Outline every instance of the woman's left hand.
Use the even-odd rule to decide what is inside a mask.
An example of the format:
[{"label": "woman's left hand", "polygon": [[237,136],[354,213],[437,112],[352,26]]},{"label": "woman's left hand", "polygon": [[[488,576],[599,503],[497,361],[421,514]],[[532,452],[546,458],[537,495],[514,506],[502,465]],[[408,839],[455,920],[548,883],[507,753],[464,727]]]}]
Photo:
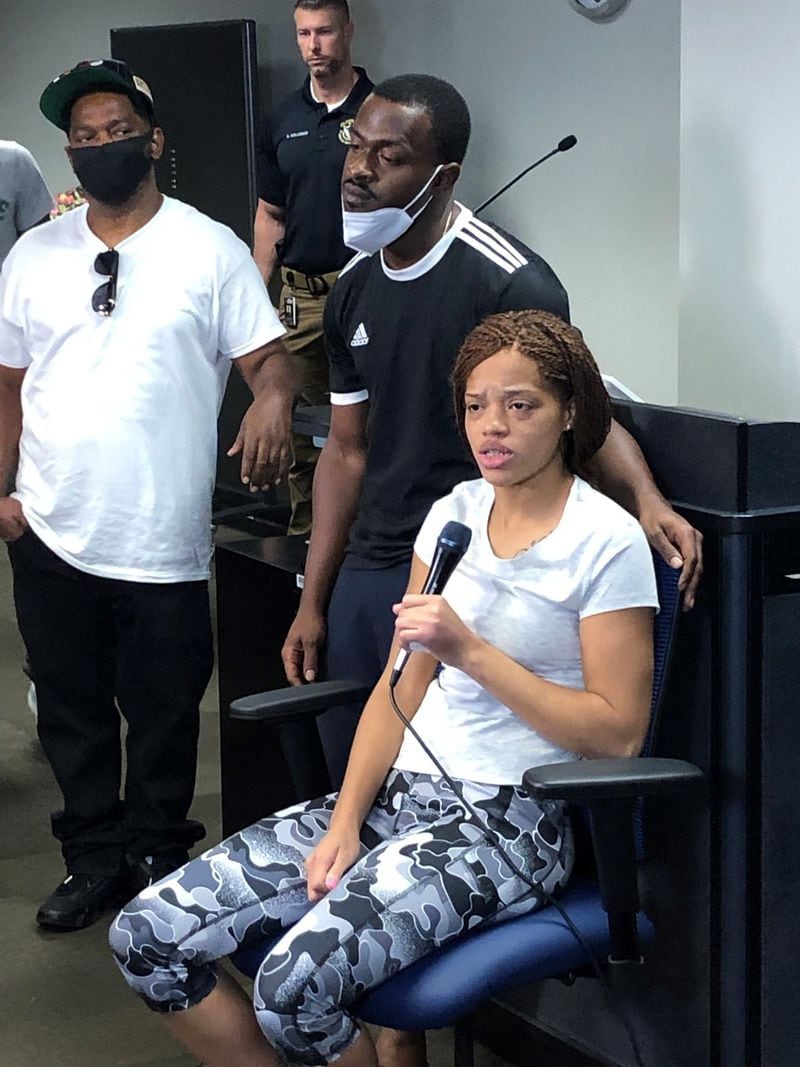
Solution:
[{"label": "woman's left hand", "polygon": [[462,665],[467,653],[480,639],[462,621],[442,596],[406,594],[401,603],[392,606],[396,616],[395,633],[402,648],[413,651],[420,646],[441,662],[457,668]]}]

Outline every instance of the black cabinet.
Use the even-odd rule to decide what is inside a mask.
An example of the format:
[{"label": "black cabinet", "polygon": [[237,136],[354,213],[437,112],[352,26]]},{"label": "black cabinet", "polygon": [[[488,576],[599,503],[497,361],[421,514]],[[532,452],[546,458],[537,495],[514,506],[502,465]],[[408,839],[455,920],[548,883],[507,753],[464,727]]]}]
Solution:
[{"label": "black cabinet", "polygon": [[296,800],[286,769],[276,728],[267,724],[236,721],[228,715],[229,704],[236,698],[286,685],[279,651],[299,603],[298,574],[302,572],[306,548],[304,536],[240,540],[216,546],[216,569],[222,818],[225,836]]}]

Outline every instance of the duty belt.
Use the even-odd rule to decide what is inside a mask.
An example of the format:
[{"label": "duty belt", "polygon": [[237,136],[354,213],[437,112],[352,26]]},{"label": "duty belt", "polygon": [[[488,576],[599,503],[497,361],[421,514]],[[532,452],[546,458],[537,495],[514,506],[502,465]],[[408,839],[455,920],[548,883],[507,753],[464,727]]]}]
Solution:
[{"label": "duty belt", "polygon": [[327,294],[338,277],[338,271],[319,275],[307,275],[293,268],[281,267],[281,276],[284,283],[292,289],[306,291],[315,296],[322,296]]}]

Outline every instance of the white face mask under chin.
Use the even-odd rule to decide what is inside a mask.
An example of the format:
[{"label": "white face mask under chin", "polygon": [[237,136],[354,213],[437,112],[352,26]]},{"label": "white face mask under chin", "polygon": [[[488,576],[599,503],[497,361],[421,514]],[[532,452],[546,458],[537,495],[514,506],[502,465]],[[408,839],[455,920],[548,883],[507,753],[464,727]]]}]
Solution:
[{"label": "white face mask under chin", "polygon": [[344,243],[348,247],[360,252],[371,254],[390,245],[403,236],[432,201],[430,195],[412,216],[409,209],[421,199],[443,166],[439,164],[423,187],[404,208],[388,207],[371,211],[355,212],[342,209]]}]

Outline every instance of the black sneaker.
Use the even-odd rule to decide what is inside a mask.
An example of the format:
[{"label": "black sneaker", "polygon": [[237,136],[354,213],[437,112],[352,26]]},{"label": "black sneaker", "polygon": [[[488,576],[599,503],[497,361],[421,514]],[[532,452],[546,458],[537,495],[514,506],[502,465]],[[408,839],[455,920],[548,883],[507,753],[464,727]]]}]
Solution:
[{"label": "black sneaker", "polygon": [[147,856],[138,863],[134,869],[136,882],[136,887],[138,891],[168,876],[189,861],[188,851],[177,850],[172,852]]},{"label": "black sneaker", "polygon": [[135,892],[128,872],[113,876],[76,873],[69,875],[44,902],[37,913],[36,920],[40,927],[54,931],[70,931],[82,929],[92,924],[106,911],[120,906],[130,899]]}]

